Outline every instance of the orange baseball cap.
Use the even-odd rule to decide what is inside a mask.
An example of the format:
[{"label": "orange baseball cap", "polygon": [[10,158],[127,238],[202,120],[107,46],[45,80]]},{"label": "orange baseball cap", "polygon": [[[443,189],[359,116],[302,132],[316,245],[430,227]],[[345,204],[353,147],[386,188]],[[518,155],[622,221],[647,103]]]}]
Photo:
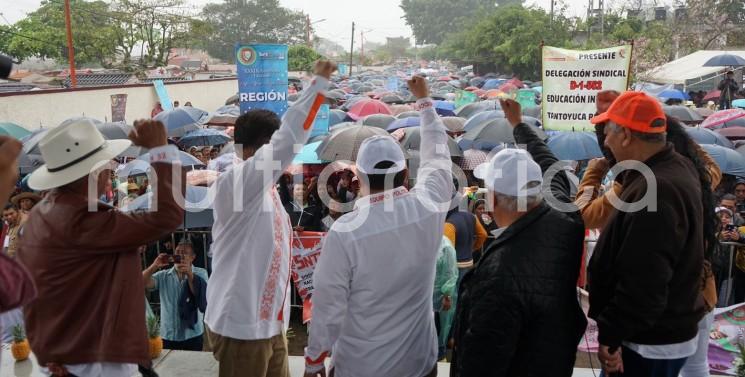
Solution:
[{"label": "orange baseball cap", "polygon": [[666,132],[666,116],[659,102],[655,99],[642,92],[627,91],[620,95],[610,106],[606,112],[592,118],[590,123],[595,124],[603,123],[611,121],[620,126],[643,133],[661,133]]}]

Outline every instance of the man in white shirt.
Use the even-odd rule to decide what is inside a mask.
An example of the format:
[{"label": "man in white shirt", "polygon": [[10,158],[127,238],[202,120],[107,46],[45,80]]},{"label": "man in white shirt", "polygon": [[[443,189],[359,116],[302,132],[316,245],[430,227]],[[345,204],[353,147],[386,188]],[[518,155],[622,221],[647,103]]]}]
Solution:
[{"label": "man in white shirt", "polygon": [[316,66],[316,77],[311,86],[285,114],[281,123],[276,114],[263,110],[251,110],[237,119],[235,130],[236,152],[246,160],[221,174],[215,184],[217,200],[214,205],[212,274],[208,283],[207,296],[208,305],[205,317],[208,335],[215,357],[220,363],[219,376],[254,376],[289,377],[287,346],[284,335],[289,319],[290,246],[292,230],[276,189],[277,180],[309,137],[315,114],[326,98],[319,92],[328,88],[328,81],[335,68],[332,62],[319,62]]},{"label": "man in white shirt", "polygon": [[390,136],[374,136],[362,142],[357,159],[357,172],[362,185],[362,197],[357,200],[354,211],[343,216],[334,223],[327,235],[314,277],[313,311],[306,357],[306,377],[325,376],[324,359],[333,352],[333,367],[330,374],[339,377],[355,376],[418,377],[436,375],[437,343],[431,299],[436,266],[446,214],[453,192],[451,164],[447,146],[446,130],[434,109],[425,80],[416,76],[408,83],[412,93],[419,98],[417,104],[422,116],[421,145],[421,165],[416,186],[409,192],[404,186],[408,174],[404,154],[397,142]]}]

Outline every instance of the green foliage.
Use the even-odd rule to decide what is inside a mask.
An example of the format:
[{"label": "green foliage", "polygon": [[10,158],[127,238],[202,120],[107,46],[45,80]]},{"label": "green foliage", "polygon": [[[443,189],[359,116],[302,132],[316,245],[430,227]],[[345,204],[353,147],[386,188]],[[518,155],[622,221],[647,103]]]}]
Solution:
[{"label": "green foliage", "polygon": [[418,44],[440,44],[450,35],[458,32],[475,21],[480,13],[491,12],[497,3],[501,6],[512,3],[521,3],[521,0],[501,0],[496,2],[492,0],[463,0],[459,1],[449,0],[402,0],[400,6],[404,12],[404,18],[411,27]]},{"label": "green foliage", "polygon": [[[55,0],[44,0],[38,9],[12,26],[13,31],[18,34],[11,35],[9,40],[0,46],[7,53],[20,60],[35,56],[42,58],[51,58],[63,61],[67,60],[66,38],[63,2]],[[110,20],[108,10],[108,4],[102,1],[87,2],[80,0],[71,0],[73,36],[76,63],[83,64],[97,63],[105,66],[111,63],[116,53],[116,49],[112,42],[114,34],[114,27]]]},{"label": "green foliage", "polygon": [[469,28],[447,40],[443,47],[443,51],[448,55],[465,61],[482,62],[494,62],[501,71],[514,73],[525,79],[535,79],[539,78],[541,59],[541,52],[540,47],[542,42],[549,46],[566,47],[570,45],[572,36],[570,31],[571,21],[560,15],[555,17],[553,23],[550,22],[550,17],[544,10],[536,8],[527,8],[517,5],[499,8]]},{"label": "green foliage", "polygon": [[14,326],[13,325],[12,332],[13,341],[17,343],[23,342],[26,338],[25,331],[23,324],[18,324]]},{"label": "green foliage", "polygon": [[312,71],[315,62],[324,57],[314,50],[304,45],[289,46],[288,57],[289,71],[304,71],[308,72]]},{"label": "green foliage", "polygon": [[160,334],[160,326],[159,317],[157,316],[150,316],[152,317],[147,317],[147,329],[148,337],[151,339],[156,338],[161,335]]},{"label": "green foliage", "polygon": [[278,0],[259,0],[229,1],[222,3],[207,4],[203,9],[203,18],[213,32],[205,36],[203,43],[206,45],[208,53],[213,57],[225,60],[231,63],[235,61],[234,52],[235,43],[279,43],[292,45],[303,43],[305,39],[305,17],[302,13],[290,10],[281,6]]}]

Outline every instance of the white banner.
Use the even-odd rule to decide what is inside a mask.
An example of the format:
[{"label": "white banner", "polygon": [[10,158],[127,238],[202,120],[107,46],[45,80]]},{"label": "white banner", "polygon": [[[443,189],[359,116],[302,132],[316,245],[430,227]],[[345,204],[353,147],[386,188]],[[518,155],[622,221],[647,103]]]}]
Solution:
[{"label": "white banner", "polygon": [[590,120],[596,111],[596,96],[598,92],[606,90],[626,91],[628,84],[632,50],[631,44],[604,49],[584,51],[570,50],[547,46],[543,46],[542,57],[542,125],[547,130],[579,131],[593,129]]}]

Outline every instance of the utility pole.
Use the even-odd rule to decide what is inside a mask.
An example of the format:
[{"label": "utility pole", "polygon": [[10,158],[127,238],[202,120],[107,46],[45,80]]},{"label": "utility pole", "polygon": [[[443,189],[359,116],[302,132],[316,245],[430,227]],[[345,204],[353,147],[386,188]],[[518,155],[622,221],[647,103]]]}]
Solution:
[{"label": "utility pole", "polygon": [[604,28],[604,0],[598,0],[599,7],[600,11],[601,21],[601,40],[605,41]]},{"label": "utility pole", "polygon": [[70,68],[70,75],[71,87],[75,88],[77,85],[77,80],[75,68],[74,48],[72,34],[71,19],[70,0],[65,0],[64,4],[65,8],[65,16],[66,32],[68,52],[68,57]]},{"label": "utility pole", "polygon": [[550,8],[550,25],[554,24],[553,23],[554,17],[554,10],[555,0],[549,0],[551,1]]},{"label": "utility pole", "polygon": [[350,51],[350,56],[349,73],[349,77],[353,76],[352,75],[353,65],[353,52],[354,44],[355,28],[355,24],[353,21],[352,26],[351,42]]},{"label": "utility pole", "polygon": [[361,49],[360,60],[362,65],[364,65],[364,30],[360,30],[360,32],[361,38],[360,36]]},{"label": "utility pole", "polygon": [[306,16],[306,45],[311,48],[310,33],[310,28],[311,24],[310,22],[310,18],[309,14],[307,15]]}]

